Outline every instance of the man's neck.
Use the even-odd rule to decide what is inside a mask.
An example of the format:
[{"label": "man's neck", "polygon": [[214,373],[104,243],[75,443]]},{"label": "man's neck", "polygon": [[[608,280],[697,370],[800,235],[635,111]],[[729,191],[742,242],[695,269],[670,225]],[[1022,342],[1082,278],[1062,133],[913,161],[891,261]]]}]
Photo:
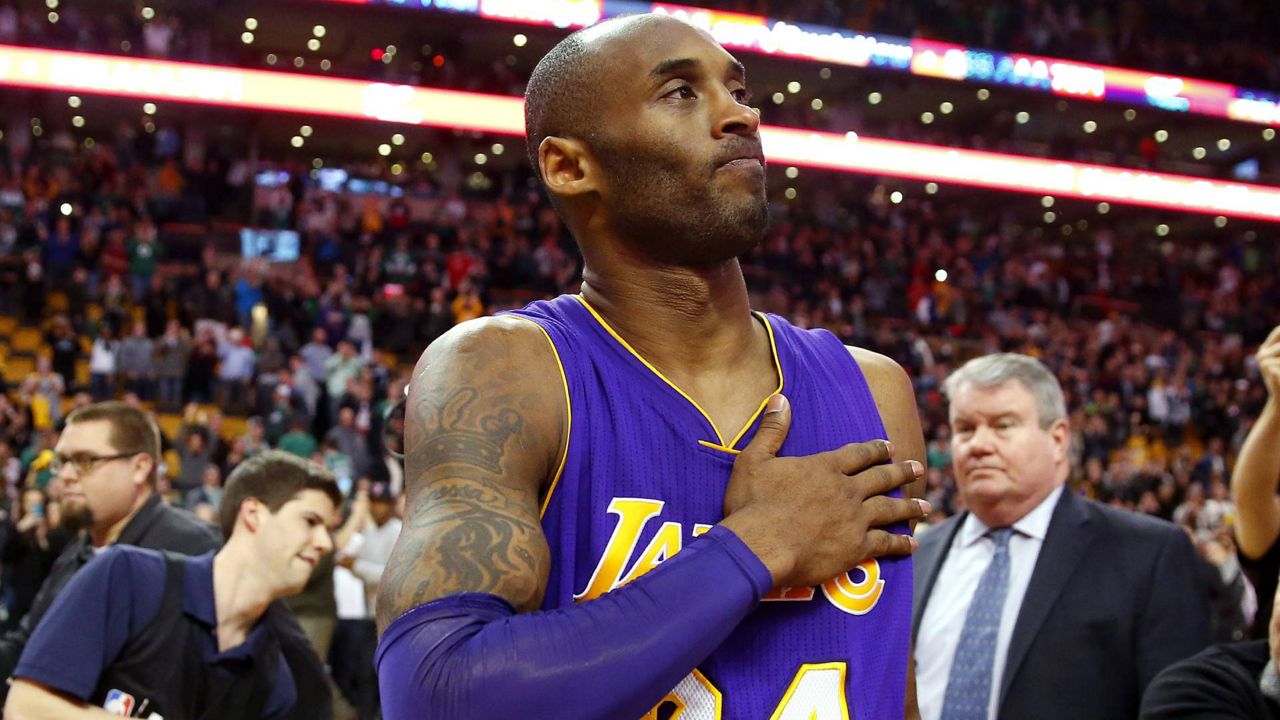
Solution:
[{"label": "man's neck", "polygon": [[123,530],[133,519],[151,497],[153,493],[148,489],[136,498],[130,511],[126,516],[109,526],[100,528],[96,526],[89,528],[89,540],[93,547],[98,548],[113,544],[118,540]]},{"label": "man's neck", "polygon": [[223,652],[244,642],[255,625],[275,599],[269,579],[261,576],[261,568],[248,558],[246,550],[239,545],[228,542],[215,556],[213,566],[213,580],[219,650]]},{"label": "man's neck", "polygon": [[644,358],[666,373],[703,372],[738,363],[759,340],[759,326],[752,319],[745,283],[737,260],[733,259],[716,265],[698,269],[636,265],[617,272],[594,272],[590,265],[585,269],[581,293],[593,309]]}]

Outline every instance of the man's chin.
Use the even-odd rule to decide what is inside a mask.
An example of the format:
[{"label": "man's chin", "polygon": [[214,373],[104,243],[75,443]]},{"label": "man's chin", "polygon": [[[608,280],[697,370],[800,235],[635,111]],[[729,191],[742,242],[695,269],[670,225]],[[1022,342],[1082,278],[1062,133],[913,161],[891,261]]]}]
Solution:
[{"label": "man's chin", "polygon": [[72,503],[63,506],[61,521],[63,527],[73,533],[91,527],[93,523],[93,516],[91,510],[86,504],[80,503]]}]

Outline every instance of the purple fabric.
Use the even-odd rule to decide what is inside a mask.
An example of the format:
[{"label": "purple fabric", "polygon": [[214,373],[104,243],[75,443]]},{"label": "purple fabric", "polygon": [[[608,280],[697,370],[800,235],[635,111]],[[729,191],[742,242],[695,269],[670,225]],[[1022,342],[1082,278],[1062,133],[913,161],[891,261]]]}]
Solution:
[{"label": "purple fabric", "polygon": [[[512,314],[534,320],[550,337],[563,364],[570,395],[571,428],[564,470],[545,503],[541,524],[552,555],[543,611],[573,606],[577,597],[596,597],[657,564],[673,561],[700,532],[722,520],[724,496],[739,451],[751,441],[760,422],[757,415],[746,428],[715,427],[700,409],[614,338],[578,296],[563,296],[552,301],[534,303]],[[912,569],[910,557],[888,557],[836,579],[841,587],[799,588],[766,596],[713,653],[697,664],[698,683],[720,693],[720,701],[708,702],[708,693],[686,682],[672,694],[688,703],[683,718],[720,716],[724,720],[756,720],[772,717],[804,668],[843,668],[843,697],[827,675],[808,675],[824,681],[792,694],[788,714],[840,717],[844,711],[857,718],[902,718],[911,621]],[[792,408],[791,428],[779,456],[803,456],[832,450],[845,444],[887,437],[866,377],[839,339],[827,331],[800,329],[773,315],[755,315],[774,340],[784,393]],[[686,590],[690,603],[707,585],[699,581]]]},{"label": "purple fabric", "polygon": [[554,610],[517,615],[509,604],[492,594],[468,593],[446,597],[420,606],[397,618],[383,634],[376,657],[384,718],[394,720],[417,718],[508,718],[513,717],[638,718],[655,706],[689,671],[713,652],[768,592],[773,580],[763,564],[732,531],[716,526],[652,572],[600,598]]}]

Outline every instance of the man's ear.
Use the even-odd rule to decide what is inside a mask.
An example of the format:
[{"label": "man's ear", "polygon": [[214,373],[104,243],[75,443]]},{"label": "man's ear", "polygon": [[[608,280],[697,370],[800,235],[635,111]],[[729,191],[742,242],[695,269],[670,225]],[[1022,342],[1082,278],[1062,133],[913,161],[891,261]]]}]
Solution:
[{"label": "man's ear", "polygon": [[260,501],[252,497],[246,497],[241,501],[239,511],[239,519],[250,531],[255,532],[258,530],[262,521],[262,512],[265,508]]},{"label": "man's ear", "polygon": [[140,453],[132,458],[133,472],[133,481],[136,486],[141,486],[150,483],[150,478],[152,473],[156,466],[156,459],[152,457],[149,453]]},{"label": "man's ear", "polygon": [[573,197],[582,195],[599,189],[600,177],[594,159],[586,147],[580,140],[549,136],[540,143],[538,150],[539,168],[544,184],[549,192],[560,197]]},{"label": "man's ear", "polygon": [[1071,435],[1070,425],[1066,419],[1058,419],[1051,426],[1049,430],[1054,444],[1054,449],[1055,459],[1066,462],[1070,451]]}]

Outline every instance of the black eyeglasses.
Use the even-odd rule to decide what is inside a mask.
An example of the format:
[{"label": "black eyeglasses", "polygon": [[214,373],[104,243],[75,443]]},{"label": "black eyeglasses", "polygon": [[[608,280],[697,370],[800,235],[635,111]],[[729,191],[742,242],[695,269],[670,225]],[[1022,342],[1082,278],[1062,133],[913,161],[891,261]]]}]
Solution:
[{"label": "black eyeglasses", "polygon": [[97,455],[89,453],[77,453],[70,456],[64,456],[55,452],[49,464],[50,471],[56,476],[61,473],[64,466],[70,464],[73,468],[77,477],[85,475],[90,472],[101,463],[132,457],[141,453],[138,451],[110,455]]}]

